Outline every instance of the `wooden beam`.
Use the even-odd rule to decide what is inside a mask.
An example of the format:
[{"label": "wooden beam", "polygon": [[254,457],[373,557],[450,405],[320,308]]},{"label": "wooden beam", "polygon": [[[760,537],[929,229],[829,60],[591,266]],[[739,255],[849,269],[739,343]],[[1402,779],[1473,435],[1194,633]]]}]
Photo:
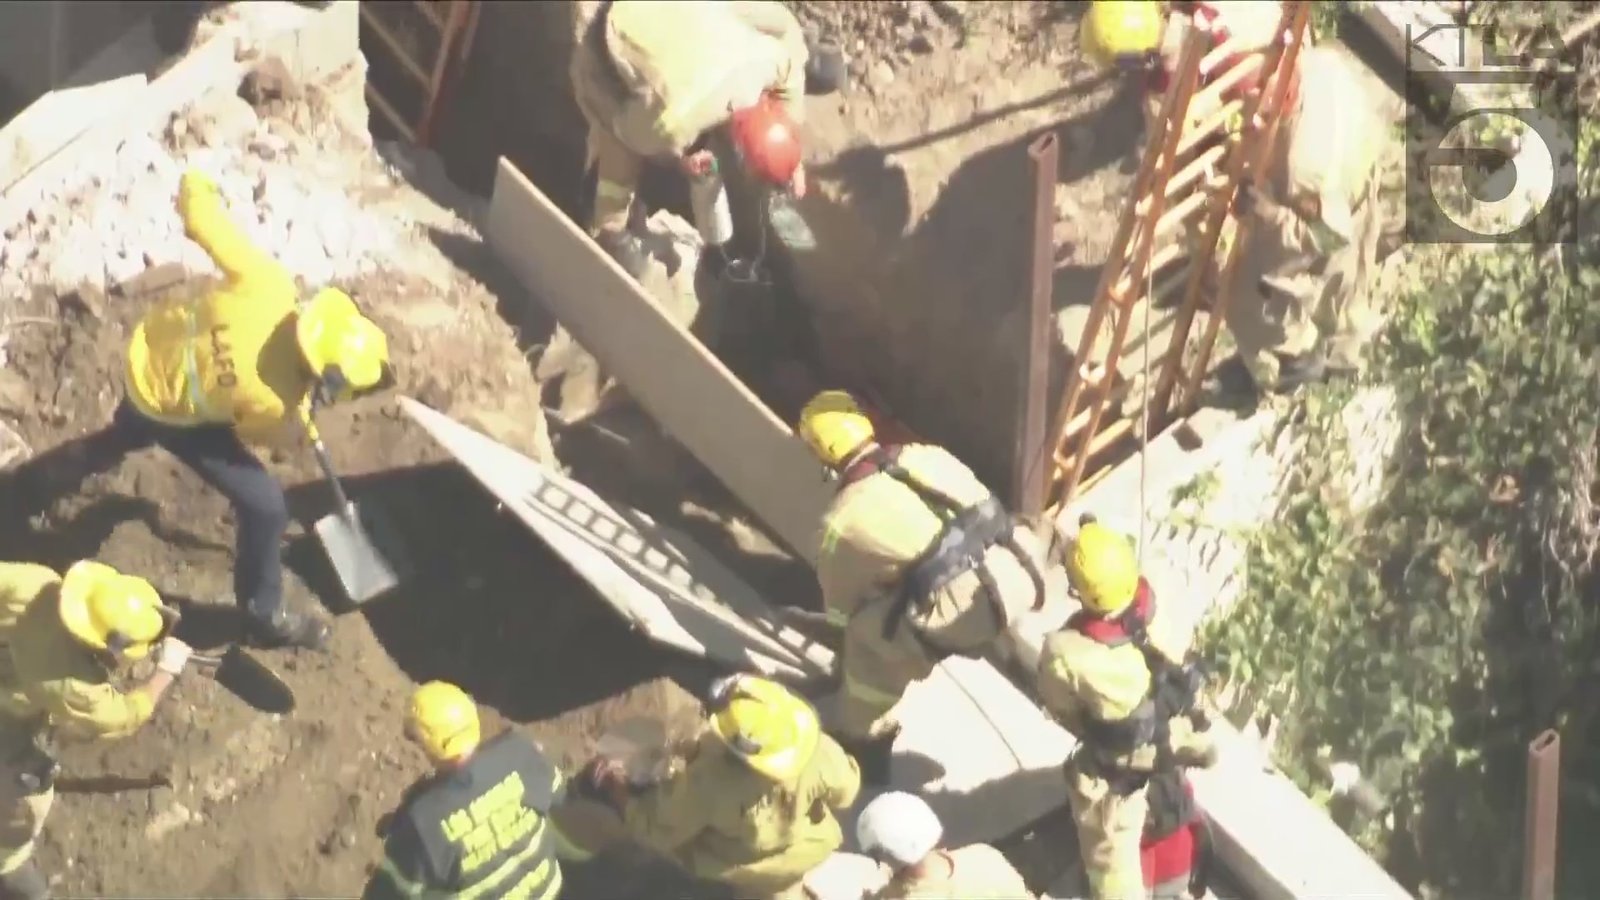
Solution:
[{"label": "wooden beam", "polygon": [[680,325],[507,159],[500,160],[485,232],[492,249],[536,299],[543,303],[597,361],[624,385],[633,399],[672,437],[692,453],[784,543],[809,564],[814,561],[822,515],[832,495],[812,454],[787,426],[694,337]]}]

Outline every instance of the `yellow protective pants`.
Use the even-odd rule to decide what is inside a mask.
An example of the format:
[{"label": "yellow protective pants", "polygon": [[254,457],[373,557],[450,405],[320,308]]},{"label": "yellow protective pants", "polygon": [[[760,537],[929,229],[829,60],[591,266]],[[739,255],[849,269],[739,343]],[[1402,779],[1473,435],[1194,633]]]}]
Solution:
[{"label": "yellow protective pants", "polygon": [[[1150,895],[1144,884],[1141,857],[1141,845],[1149,810],[1147,789],[1142,787],[1127,794],[1118,794],[1104,778],[1084,772],[1080,766],[1068,764],[1067,776],[1069,801],[1075,822],[1082,858],[1094,900],[1143,900]],[[1174,717],[1169,724],[1169,747],[1182,759],[1198,759],[1215,754],[1214,743],[1210,732],[1196,731],[1188,716]],[[1131,758],[1145,771],[1154,758],[1154,747],[1146,747]]]},{"label": "yellow protective pants", "polygon": [[1147,790],[1142,787],[1126,795],[1116,794],[1106,780],[1081,772],[1075,767],[1068,772],[1068,791],[1082,858],[1094,900],[1143,900],[1145,892],[1141,859],[1141,843],[1148,812]]},{"label": "yellow protective pants", "polygon": [[587,142],[587,166],[596,169],[596,185],[590,224],[590,236],[605,232],[621,232],[627,228],[644,161],[603,128],[591,123],[589,128]]},{"label": "yellow protective pants", "polygon": [[18,755],[16,751],[24,742],[31,743],[31,735],[0,725],[6,732],[0,735],[0,874],[12,873],[29,861],[53,802],[53,790],[37,793],[26,792],[21,783],[21,773],[13,761]]},{"label": "yellow protective pants", "polygon": [[1374,177],[1354,215],[1355,234],[1349,244],[1325,256],[1306,246],[1306,226],[1296,218],[1277,225],[1259,219],[1237,269],[1225,317],[1242,359],[1258,383],[1269,386],[1277,382],[1278,356],[1300,356],[1321,348],[1332,367],[1357,372],[1363,365],[1363,349],[1384,323],[1382,297],[1371,289],[1381,229]]},{"label": "yellow protective pants", "polygon": [[908,622],[902,622],[893,639],[887,642],[883,635],[888,617],[895,609],[895,599],[891,596],[874,598],[858,609],[846,626],[840,657],[842,684],[835,711],[834,733],[843,741],[857,741],[877,736],[892,726],[891,712],[909,686],[931,674],[938,663],[917,638]]},{"label": "yellow protective pants", "polygon": [[[1036,588],[1026,566],[1008,549],[999,544],[988,549],[983,568],[992,578],[1005,614],[998,615],[977,569],[957,575],[924,602],[912,605],[890,639],[884,637],[889,616],[896,614],[897,600],[893,595],[875,597],[862,604],[847,621],[840,657],[843,684],[835,712],[834,733],[842,740],[851,741],[880,736],[892,727],[891,711],[911,684],[930,676],[941,658],[937,648],[963,653],[987,651],[1000,638],[1007,623],[1016,621],[1036,600]],[[1035,537],[1020,527],[1015,539],[1032,560],[1042,559],[1043,551]]]},{"label": "yellow protective pants", "polygon": [[726,870],[716,875],[715,880],[733,889],[737,897],[755,900],[804,900],[807,896],[803,878],[831,855],[832,849],[813,842],[800,842],[784,850],[751,863]]}]

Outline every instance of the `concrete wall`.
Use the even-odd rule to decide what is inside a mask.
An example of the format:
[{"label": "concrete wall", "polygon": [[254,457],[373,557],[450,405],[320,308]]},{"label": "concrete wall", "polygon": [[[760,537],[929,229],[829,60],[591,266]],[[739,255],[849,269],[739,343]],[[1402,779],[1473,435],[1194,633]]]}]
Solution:
[{"label": "concrete wall", "polygon": [[446,161],[452,179],[472,192],[487,196],[492,190],[496,158],[503,154],[571,215],[578,200],[584,149],[584,126],[570,92],[567,71],[572,49],[573,1],[525,2],[518,0],[485,0],[468,67],[444,113],[436,148]]},{"label": "concrete wall", "polygon": [[62,86],[69,76],[131,27],[154,13],[158,2],[130,0],[48,0],[44,2],[0,3],[0,91],[0,114],[7,116],[50,90]]}]

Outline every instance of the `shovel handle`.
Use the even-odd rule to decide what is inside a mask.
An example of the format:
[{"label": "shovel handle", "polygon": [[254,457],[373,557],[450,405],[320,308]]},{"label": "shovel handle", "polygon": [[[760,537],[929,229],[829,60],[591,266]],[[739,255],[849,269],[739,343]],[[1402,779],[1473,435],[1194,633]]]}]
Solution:
[{"label": "shovel handle", "polygon": [[319,437],[312,440],[313,451],[334,494],[341,515],[348,515],[351,504],[333,467],[332,462],[325,445]]}]

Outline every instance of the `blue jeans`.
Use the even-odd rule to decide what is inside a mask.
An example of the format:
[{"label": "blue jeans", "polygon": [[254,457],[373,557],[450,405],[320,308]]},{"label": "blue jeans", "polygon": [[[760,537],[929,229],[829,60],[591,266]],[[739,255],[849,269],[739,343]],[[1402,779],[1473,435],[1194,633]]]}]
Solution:
[{"label": "blue jeans", "polygon": [[282,487],[228,425],[180,427],[155,422],[142,414],[125,398],[115,411],[101,457],[93,462],[95,471],[107,470],[127,454],[156,444],[179,460],[231,501],[236,517],[235,561],[233,582],[234,596],[252,619],[268,623],[282,607],[282,566],[279,549],[290,518]]}]

